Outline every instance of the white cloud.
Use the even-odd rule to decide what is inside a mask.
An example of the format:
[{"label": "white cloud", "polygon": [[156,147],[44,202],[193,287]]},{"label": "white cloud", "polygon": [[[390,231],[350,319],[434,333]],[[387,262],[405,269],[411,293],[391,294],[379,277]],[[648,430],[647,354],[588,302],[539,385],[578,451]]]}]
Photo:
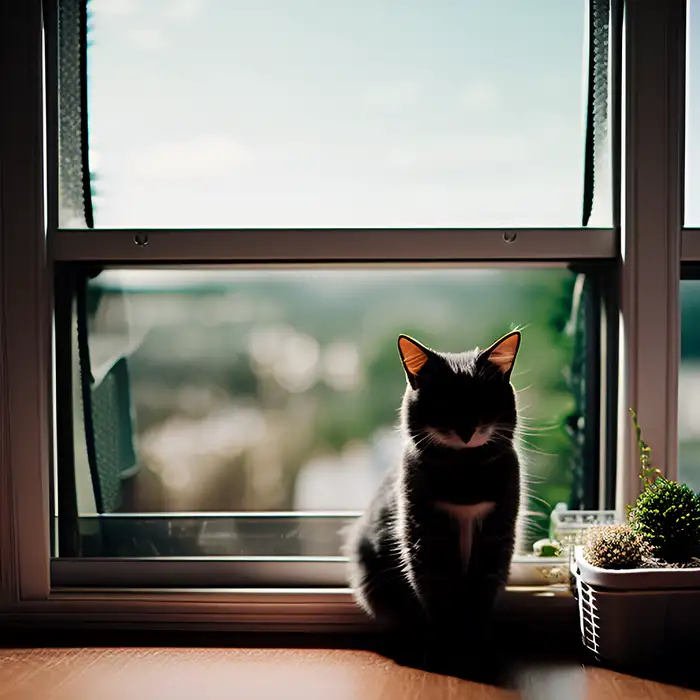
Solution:
[{"label": "white cloud", "polygon": [[166,45],[166,36],[160,28],[154,26],[152,27],[136,27],[128,31],[127,35],[130,41],[139,48],[145,50],[158,50],[162,48]]},{"label": "white cloud", "polygon": [[139,10],[139,4],[138,0],[90,0],[88,7],[89,11],[97,15],[104,15],[112,17],[126,17],[136,14]]},{"label": "white cloud", "polygon": [[170,19],[177,22],[184,22],[193,19],[201,10],[204,4],[204,0],[170,0],[165,10],[165,15]]},{"label": "white cloud", "polygon": [[246,152],[239,142],[225,135],[204,135],[185,141],[159,144],[140,154],[134,160],[133,167],[136,175],[144,178],[158,180],[180,181],[223,177],[236,169],[245,161]]},{"label": "white cloud", "polygon": [[407,80],[398,82],[381,85],[370,88],[361,96],[361,101],[364,106],[374,109],[383,110],[393,110],[406,108],[414,105],[418,103],[421,91],[419,86],[416,81]]},{"label": "white cloud", "polygon": [[497,89],[491,84],[483,82],[477,82],[472,84],[462,93],[460,101],[462,106],[469,111],[483,111],[498,105],[499,101],[499,95]]},{"label": "white cloud", "polygon": [[420,171],[437,169],[470,168],[484,164],[513,165],[525,162],[532,156],[532,146],[525,135],[517,134],[491,134],[482,133],[469,138],[438,141],[421,145],[415,145],[392,149],[388,153],[385,162],[390,166],[405,171]]},{"label": "white cloud", "polygon": [[142,11],[152,10],[173,21],[186,21],[191,19],[199,13],[205,4],[205,0],[162,0],[156,3],[151,0],[89,0],[89,10],[96,14],[101,14],[113,17],[126,17],[135,15]]},{"label": "white cloud", "polygon": [[99,168],[101,160],[101,152],[93,147],[89,147],[89,162],[90,168],[93,172]]},{"label": "white cloud", "polygon": [[[163,28],[163,21],[179,24],[189,22],[200,13],[206,0],[161,0],[157,2],[150,0],[90,0],[88,8],[95,17],[99,27],[115,20],[122,20],[128,23],[127,35],[130,41],[139,48],[149,50],[162,48],[166,44],[167,35]],[[151,26],[142,26],[146,21]]]}]

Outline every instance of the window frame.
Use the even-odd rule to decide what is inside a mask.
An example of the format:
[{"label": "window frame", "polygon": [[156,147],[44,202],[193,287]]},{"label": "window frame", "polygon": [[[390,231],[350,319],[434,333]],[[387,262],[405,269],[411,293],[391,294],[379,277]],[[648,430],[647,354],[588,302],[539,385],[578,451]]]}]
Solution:
[{"label": "window frame", "polygon": [[[109,623],[226,625],[241,629],[298,628],[313,629],[363,628],[368,624],[345,590],[306,589],[302,592],[274,590],[108,590],[52,588],[50,576],[51,529],[49,511],[55,430],[52,396],[53,261],[165,262],[256,262],[511,263],[605,259],[617,261],[620,278],[617,468],[617,508],[620,514],[639,491],[638,466],[627,406],[636,406],[648,440],[664,473],[672,479],[677,473],[677,406],[680,260],[700,260],[700,229],[682,229],[686,0],[649,3],[644,0],[626,0],[622,64],[612,71],[613,226],[605,229],[463,229],[295,231],[154,230],[59,230],[56,206],[44,207],[46,189],[56,192],[57,168],[45,168],[45,162],[56,163],[56,106],[43,85],[55,85],[56,69],[49,60],[44,76],[42,14],[51,27],[53,3],[30,0],[0,9],[0,98],[14,108],[0,113],[0,525],[0,618]],[[512,601],[549,608],[572,603],[564,591],[521,588],[510,590]],[[148,246],[138,245],[135,234],[148,234]],[[46,37],[46,53],[55,49],[49,32]],[[620,8],[623,0],[611,0],[612,8]]]},{"label": "window frame", "polygon": [[683,221],[684,143],[685,138],[686,0],[674,0],[658,5],[638,0],[626,0],[622,79],[622,118],[620,242],[621,274],[620,354],[618,419],[619,423],[616,509],[621,517],[640,491],[636,439],[628,414],[628,407],[635,407],[659,468],[670,480],[677,477],[677,431],[678,375],[680,348],[680,270]]}]

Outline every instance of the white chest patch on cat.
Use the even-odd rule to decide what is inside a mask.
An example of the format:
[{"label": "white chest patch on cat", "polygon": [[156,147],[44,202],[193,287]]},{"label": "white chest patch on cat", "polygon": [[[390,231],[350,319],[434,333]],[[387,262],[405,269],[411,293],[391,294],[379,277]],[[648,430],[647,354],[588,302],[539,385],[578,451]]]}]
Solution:
[{"label": "white chest patch on cat", "polygon": [[436,507],[448,513],[459,524],[459,542],[463,569],[466,573],[470,559],[475,532],[480,527],[483,520],[495,507],[495,502],[483,502],[466,505],[444,502],[436,502]]}]

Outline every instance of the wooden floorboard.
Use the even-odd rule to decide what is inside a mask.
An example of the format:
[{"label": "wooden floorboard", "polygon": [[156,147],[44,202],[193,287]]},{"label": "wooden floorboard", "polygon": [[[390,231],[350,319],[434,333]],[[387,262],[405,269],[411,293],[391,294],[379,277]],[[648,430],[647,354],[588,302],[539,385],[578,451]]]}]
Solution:
[{"label": "wooden floorboard", "polygon": [[36,647],[6,645],[0,651],[0,698],[11,700],[194,700],[213,700],[239,698],[249,700],[451,700],[459,698],[486,700],[521,698],[528,700],[585,700],[603,698],[618,700],[679,700],[700,697],[700,693],[673,682],[659,682],[575,662],[536,660],[510,662],[501,680],[494,683],[477,682],[402,666],[373,651],[355,649],[204,646],[111,646],[101,643],[97,646],[58,646]]}]

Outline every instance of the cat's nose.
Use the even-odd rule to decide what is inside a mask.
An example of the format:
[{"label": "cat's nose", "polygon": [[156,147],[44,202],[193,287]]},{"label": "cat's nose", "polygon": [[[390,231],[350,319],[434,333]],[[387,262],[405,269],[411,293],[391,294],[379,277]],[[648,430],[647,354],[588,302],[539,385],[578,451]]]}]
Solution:
[{"label": "cat's nose", "polygon": [[475,430],[473,429],[469,429],[467,430],[463,430],[457,431],[458,437],[466,444],[468,443],[474,434]]}]

